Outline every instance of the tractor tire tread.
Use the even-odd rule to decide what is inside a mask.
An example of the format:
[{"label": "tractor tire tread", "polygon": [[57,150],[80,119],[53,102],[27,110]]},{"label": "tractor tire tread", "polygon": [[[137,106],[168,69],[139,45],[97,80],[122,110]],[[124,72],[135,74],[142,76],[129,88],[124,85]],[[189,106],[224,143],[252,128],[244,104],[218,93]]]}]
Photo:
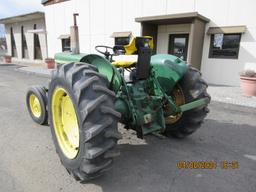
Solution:
[{"label": "tractor tire tread", "polygon": [[94,158],[98,157],[106,152],[110,149],[114,147],[115,145],[114,139],[110,141],[104,142],[101,144],[97,146],[91,148],[86,152],[85,159],[89,160],[96,159]]},{"label": "tractor tire tread", "polygon": [[[52,134],[55,141],[55,145],[61,161],[70,174],[76,179],[83,182],[93,179],[103,174],[107,170],[109,169],[112,164],[114,155],[109,152],[115,149],[119,137],[117,137],[118,134],[117,123],[120,117],[120,113],[114,110],[115,93],[107,88],[108,82],[107,78],[103,75],[99,73],[97,67],[84,63],[69,63],[57,68],[57,71],[53,77],[52,82],[55,80],[63,80],[70,89],[75,99],[74,105],[79,114],[80,124],[80,135],[82,134],[82,150],[81,154],[78,154],[79,158],[75,159],[75,168],[66,163],[65,157],[62,152],[53,133]],[[52,132],[54,131],[53,123],[50,121]],[[49,89],[51,91],[51,84]],[[111,135],[110,132],[115,133]]]},{"label": "tractor tire tread", "polygon": [[[166,129],[165,134],[168,136],[172,136],[178,138],[183,138],[195,132],[202,124],[209,111],[207,104],[206,106],[200,107],[184,112],[183,113],[182,117],[179,121],[175,123],[170,125],[166,125]],[[195,100],[198,99],[205,98],[205,97],[209,99],[209,103],[211,99],[210,96],[206,91],[208,86],[206,82],[202,79],[201,74],[197,69],[190,66],[187,72],[180,81],[179,84],[184,94],[186,102],[190,102]]]}]

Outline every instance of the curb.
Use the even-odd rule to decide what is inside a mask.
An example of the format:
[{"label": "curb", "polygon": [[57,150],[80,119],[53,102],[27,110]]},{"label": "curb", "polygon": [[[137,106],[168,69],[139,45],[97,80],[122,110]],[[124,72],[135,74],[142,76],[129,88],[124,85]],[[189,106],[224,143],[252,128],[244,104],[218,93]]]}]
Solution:
[{"label": "curb", "polygon": [[4,64],[0,63],[0,66],[9,67],[7,66],[11,67],[18,66],[20,65],[12,64],[8,64],[2,63]]}]

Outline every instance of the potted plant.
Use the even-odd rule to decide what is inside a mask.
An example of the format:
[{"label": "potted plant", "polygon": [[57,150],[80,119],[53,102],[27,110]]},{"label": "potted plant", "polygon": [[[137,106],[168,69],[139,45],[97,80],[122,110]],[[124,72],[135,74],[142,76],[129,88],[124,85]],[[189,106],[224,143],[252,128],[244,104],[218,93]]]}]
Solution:
[{"label": "potted plant", "polygon": [[12,61],[12,57],[9,55],[5,55],[4,58],[5,63],[11,63]]},{"label": "potted plant", "polygon": [[252,70],[246,70],[241,73],[240,74],[240,83],[241,89],[244,95],[249,96],[256,96],[256,72]]},{"label": "potted plant", "polygon": [[46,58],[45,61],[46,67],[49,69],[54,69],[55,67],[55,60],[52,58]]}]

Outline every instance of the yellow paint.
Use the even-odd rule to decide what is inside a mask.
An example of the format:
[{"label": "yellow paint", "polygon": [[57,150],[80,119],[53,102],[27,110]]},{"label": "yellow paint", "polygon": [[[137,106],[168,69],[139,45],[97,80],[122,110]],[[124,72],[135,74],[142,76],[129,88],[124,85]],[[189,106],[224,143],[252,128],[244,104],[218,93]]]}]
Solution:
[{"label": "yellow paint", "polygon": [[136,39],[137,38],[133,37],[132,38],[129,44],[128,45],[124,45],[125,53],[126,55],[130,55],[137,51],[136,44],[135,45]]},{"label": "yellow paint", "polygon": [[[175,104],[178,106],[185,104],[185,98],[182,90],[178,84],[173,90],[172,89],[171,95],[173,99]],[[166,125],[167,124],[173,124],[177,122],[181,118],[183,113],[181,112],[179,113],[175,114],[177,115],[172,115],[165,118]]]},{"label": "yellow paint", "polygon": [[39,118],[41,116],[42,112],[40,102],[36,95],[35,94],[31,94],[29,97],[29,106],[33,115],[37,118]]},{"label": "yellow paint", "polygon": [[55,89],[55,90],[52,97],[52,107],[51,105],[52,110],[53,124],[58,143],[63,153],[66,157],[70,159],[74,159],[77,155],[79,151],[79,128],[77,116],[71,99],[67,92],[64,88],[59,87]]},{"label": "yellow paint", "polygon": [[115,61],[111,63],[113,64],[111,65],[113,65],[118,68],[119,67],[124,67],[122,68],[129,67],[135,64],[135,62],[133,61]]},{"label": "yellow paint", "polygon": [[[136,53],[137,52],[136,43],[136,37],[131,37],[131,40],[129,44],[123,46],[125,50],[125,55],[131,55]],[[115,61],[111,63],[116,67],[121,67],[125,68],[126,67],[130,67],[136,63],[133,61]],[[149,45],[152,50],[153,48],[153,38],[150,36],[142,36],[145,38],[150,38],[151,40],[149,41]]]},{"label": "yellow paint", "polygon": [[[130,43],[128,45],[124,45],[125,53],[126,55],[130,55],[134,54],[137,50],[136,45],[136,37],[132,37]],[[149,45],[152,50],[154,46],[153,42],[153,38],[150,36],[142,36],[145,38],[150,38],[151,40],[149,41]]]}]

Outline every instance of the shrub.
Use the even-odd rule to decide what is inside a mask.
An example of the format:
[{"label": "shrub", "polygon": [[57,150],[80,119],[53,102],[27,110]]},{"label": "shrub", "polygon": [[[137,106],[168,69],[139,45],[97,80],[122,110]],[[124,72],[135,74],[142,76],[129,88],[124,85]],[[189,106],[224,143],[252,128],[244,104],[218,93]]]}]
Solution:
[{"label": "shrub", "polygon": [[241,76],[250,77],[255,77],[256,79],[256,72],[252,70],[246,70],[240,73]]}]

